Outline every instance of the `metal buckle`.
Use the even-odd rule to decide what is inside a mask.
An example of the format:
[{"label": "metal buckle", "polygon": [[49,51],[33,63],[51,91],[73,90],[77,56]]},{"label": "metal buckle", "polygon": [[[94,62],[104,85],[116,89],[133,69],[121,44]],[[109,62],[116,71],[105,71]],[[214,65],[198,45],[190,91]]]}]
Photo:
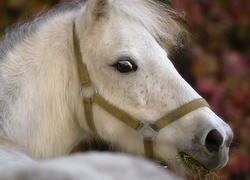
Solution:
[{"label": "metal buckle", "polygon": [[[80,93],[82,99],[91,99],[89,98],[93,97],[94,94],[98,94],[98,92],[97,88],[94,84],[90,83],[88,83],[83,85],[82,85]],[[85,93],[84,91],[85,89]]]},{"label": "metal buckle", "polygon": [[158,159],[156,162],[157,166],[164,169],[168,169],[168,163],[166,161],[160,160]]},{"label": "metal buckle", "polygon": [[139,137],[143,140],[145,138],[151,138],[153,142],[156,137],[158,133],[158,132],[153,129],[150,125],[150,123],[142,121],[139,123],[141,123],[141,127],[140,129],[136,131]]}]

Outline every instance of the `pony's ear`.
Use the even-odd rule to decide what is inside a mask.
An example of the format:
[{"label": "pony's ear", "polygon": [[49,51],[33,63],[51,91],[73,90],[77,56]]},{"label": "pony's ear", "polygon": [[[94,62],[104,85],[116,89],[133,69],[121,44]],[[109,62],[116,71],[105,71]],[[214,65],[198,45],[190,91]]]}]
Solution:
[{"label": "pony's ear", "polygon": [[106,16],[107,15],[110,8],[110,5],[112,0],[88,0],[87,6],[86,9],[86,18],[87,24],[92,24],[97,21],[102,17]]}]

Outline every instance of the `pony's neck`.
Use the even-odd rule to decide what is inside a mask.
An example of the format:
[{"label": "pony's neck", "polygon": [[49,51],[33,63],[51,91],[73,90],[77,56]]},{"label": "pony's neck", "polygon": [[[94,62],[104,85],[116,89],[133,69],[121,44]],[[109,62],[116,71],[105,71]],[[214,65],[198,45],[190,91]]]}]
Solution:
[{"label": "pony's neck", "polygon": [[36,32],[34,36],[29,38],[28,43],[21,44],[15,48],[16,54],[21,55],[27,51],[24,60],[16,56],[12,57],[13,61],[19,65],[18,70],[24,73],[15,80],[23,85],[20,89],[19,99],[14,102],[9,109],[16,109],[10,115],[8,125],[5,132],[8,132],[8,136],[18,142],[21,146],[25,147],[25,151],[31,156],[37,159],[45,159],[66,154],[79,142],[84,132],[82,127],[86,127],[84,121],[83,103],[79,95],[80,87],[79,77],[73,50],[72,29],[75,16],[73,12],[66,12],[68,13],[54,17],[41,25],[41,28]]}]

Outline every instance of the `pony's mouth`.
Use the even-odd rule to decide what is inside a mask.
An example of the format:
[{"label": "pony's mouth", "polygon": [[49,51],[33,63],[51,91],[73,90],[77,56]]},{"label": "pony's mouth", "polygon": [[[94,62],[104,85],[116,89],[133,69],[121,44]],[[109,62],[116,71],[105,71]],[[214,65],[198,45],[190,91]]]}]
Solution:
[{"label": "pony's mouth", "polygon": [[182,152],[180,152],[179,155],[184,166],[189,174],[194,177],[198,179],[210,179],[217,180],[221,178],[215,173],[216,172],[210,170],[206,168],[200,163],[193,158],[193,157],[186,153]]},{"label": "pony's mouth", "polygon": [[[182,164],[186,171],[186,175],[196,179],[203,179],[216,180],[220,180],[221,178],[213,171],[209,170],[202,165],[202,164],[197,161],[191,156],[188,154],[183,152],[179,152],[177,156],[179,156],[176,158],[180,159],[181,163]],[[169,163],[163,160],[159,160],[157,163],[159,167],[170,170],[170,171],[174,171]]]},{"label": "pony's mouth", "polygon": [[182,152],[180,152],[179,155],[183,164],[189,169],[195,172],[195,171],[199,169],[204,169],[202,168],[207,169],[203,166],[193,158],[193,157],[186,153]]}]

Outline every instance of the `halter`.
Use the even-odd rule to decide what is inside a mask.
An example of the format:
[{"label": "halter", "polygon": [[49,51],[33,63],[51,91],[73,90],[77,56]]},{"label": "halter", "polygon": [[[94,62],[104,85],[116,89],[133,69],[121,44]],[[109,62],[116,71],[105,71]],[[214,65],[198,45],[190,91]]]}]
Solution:
[{"label": "halter", "polygon": [[176,120],[189,113],[199,108],[204,107],[209,107],[208,103],[202,98],[196,99],[183,105],[180,107],[174,110],[162,118],[152,123],[147,122],[135,119],[131,116],[125,112],[117,108],[106,101],[98,92],[97,88],[91,83],[86,66],[83,62],[81,53],[80,48],[79,40],[76,34],[75,29],[75,23],[73,26],[73,31],[74,51],[77,62],[80,79],[82,87],[81,91],[85,88],[90,87],[94,88],[95,90],[94,94],[90,98],[85,97],[81,94],[83,101],[84,105],[85,117],[88,125],[95,135],[98,135],[98,133],[94,123],[93,118],[92,104],[95,103],[98,105],[128,126],[136,131],[139,136],[143,141],[144,145],[145,156],[150,159],[155,159],[153,147],[153,142],[161,129],[167,126]]}]

